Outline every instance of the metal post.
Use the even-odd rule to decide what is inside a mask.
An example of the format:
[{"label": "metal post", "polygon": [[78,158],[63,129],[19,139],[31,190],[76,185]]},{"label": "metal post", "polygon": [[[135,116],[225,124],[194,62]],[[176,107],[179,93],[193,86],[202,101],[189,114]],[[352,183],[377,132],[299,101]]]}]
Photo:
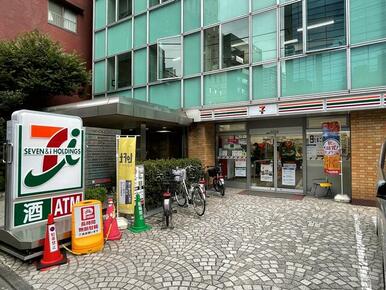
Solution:
[{"label": "metal post", "polygon": [[146,154],[147,156],[146,147],[146,141],[147,143],[146,136],[146,125],[145,123],[140,125],[140,133],[141,137],[140,150],[141,154],[140,155],[140,160],[142,161],[146,160]]}]

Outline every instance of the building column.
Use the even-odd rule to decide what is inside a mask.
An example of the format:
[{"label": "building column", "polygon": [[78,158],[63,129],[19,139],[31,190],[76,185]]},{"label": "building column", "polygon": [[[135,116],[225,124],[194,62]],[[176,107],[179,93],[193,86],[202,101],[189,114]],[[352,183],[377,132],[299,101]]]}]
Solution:
[{"label": "building column", "polygon": [[215,123],[193,123],[188,129],[188,142],[187,146],[189,158],[195,158],[201,160],[203,166],[211,166],[215,165],[215,154],[216,150],[215,145],[216,144],[215,139]]},{"label": "building column", "polygon": [[140,160],[142,161],[146,160],[146,154],[147,156],[146,147],[146,141],[147,143],[146,136],[146,124],[141,124],[140,127]]},{"label": "building column", "polygon": [[377,170],[381,146],[386,138],[386,110],[371,110],[367,111],[351,112],[351,151],[352,157],[351,161],[352,183],[352,204],[375,205],[376,195]]}]

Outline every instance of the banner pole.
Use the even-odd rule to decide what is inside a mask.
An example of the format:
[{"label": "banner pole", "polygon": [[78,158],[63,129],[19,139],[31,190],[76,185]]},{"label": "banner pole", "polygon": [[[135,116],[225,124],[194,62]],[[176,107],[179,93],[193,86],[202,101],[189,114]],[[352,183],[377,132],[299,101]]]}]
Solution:
[{"label": "banner pole", "polygon": [[118,157],[119,147],[118,149],[119,144],[119,140],[120,136],[118,134],[116,137],[116,194],[117,212],[117,218],[119,218],[119,188],[118,171]]}]

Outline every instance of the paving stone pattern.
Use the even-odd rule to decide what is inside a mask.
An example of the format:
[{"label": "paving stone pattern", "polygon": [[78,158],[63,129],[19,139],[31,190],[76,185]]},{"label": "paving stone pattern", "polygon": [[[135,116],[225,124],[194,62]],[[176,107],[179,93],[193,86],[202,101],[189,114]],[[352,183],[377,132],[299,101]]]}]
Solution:
[{"label": "paving stone pattern", "polygon": [[224,198],[214,195],[207,199],[208,204],[206,214],[200,218],[196,216],[192,209],[178,208],[178,213],[173,215],[175,227],[173,230],[161,230],[161,214],[146,220],[154,227],[150,232],[134,235],[126,230],[121,241],[107,243],[103,252],[84,256],[75,256],[69,255],[70,263],[44,272],[38,272],[33,265],[21,262],[3,253],[0,254],[0,261],[14,270],[37,289],[366,289],[383,289],[383,283],[381,254],[374,223],[376,212],[375,208],[359,207],[336,203],[331,200],[323,200],[307,197],[302,200],[293,200],[236,194],[236,190],[228,190]]}]

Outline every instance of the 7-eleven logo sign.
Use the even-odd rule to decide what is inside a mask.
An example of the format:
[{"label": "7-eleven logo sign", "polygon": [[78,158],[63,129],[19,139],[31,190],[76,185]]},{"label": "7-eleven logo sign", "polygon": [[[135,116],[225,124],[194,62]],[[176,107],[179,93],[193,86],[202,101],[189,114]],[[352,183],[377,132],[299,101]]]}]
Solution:
[{"label": "7-eleven logo sign", "polygon": [[[29,129],[22,141],[23,142],[21,163],[23,173],[21,177],[23,185],[27,192],[38,188],[46,192],[56,190],[64,190],[68,188],[82,187],[69,185],[80,178],[75,176],[78,169],[81,169],[82,146],[82,140],[81,131],[79,128],[56,126],[38,125],[34,124],[29,126]],[[82,172],[78,172],[79,177]]]}]

